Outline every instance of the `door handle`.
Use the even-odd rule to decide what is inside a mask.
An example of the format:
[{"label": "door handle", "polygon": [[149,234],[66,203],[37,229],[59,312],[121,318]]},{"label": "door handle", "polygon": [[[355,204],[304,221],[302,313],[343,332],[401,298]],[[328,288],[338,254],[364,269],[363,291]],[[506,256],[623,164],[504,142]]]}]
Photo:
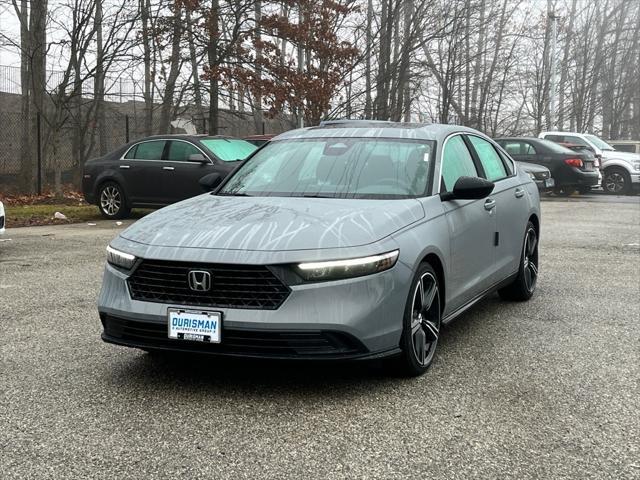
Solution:
[{"label": "door handle", "polygon": [[524,196],[525,193],[523,189],[519,188],[516,188],[515,192],[515,196],[516,198],[520,198]]},{"label": "door handle", "polygon": [[131,167],[128,165],[120,165],[119,168],[122,169],[128,169]]},{"label": "door handle", "polygon": [[493,209],[494,208],[496,204],[495,200],[491,199],[487,199],[484,204],[484,208],[489,211]]},{"label": "door handle", "polygon": [[169,166],[165,166],[161,168],[164,170],[171,171],[173,171],[176,169],[173,167]]}]

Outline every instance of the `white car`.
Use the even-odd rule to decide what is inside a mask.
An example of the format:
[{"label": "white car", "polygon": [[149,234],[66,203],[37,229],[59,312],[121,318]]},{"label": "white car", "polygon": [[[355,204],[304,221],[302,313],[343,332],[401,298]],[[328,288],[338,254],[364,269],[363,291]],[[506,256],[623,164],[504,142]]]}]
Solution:
[{"label": "white car", "polygon": [[560,143],[583,145],[591,149],[600,160],[600,169],[603,174],[602,187],[606,193],[621,194],[627,194],[634,190],[640,189],[640,155],[616,150],[610,145],[595,135],[572,132],[551,131],[540,133],[538,137]]},{"label": "white car", "polygon": [[0,234],[3,234],[5,231],[5,213],[3,204],[0,200]]}]

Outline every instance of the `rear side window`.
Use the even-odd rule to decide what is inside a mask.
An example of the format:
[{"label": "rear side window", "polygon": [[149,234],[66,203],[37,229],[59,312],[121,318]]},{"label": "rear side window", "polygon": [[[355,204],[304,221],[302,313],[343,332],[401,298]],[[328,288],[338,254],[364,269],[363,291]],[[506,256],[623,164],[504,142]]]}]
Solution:
[{"label": "rear side window", "polygon": [[500,157],[492,144],[482,138],[471,135],[467,138],[469,138],[479,158],[488,180],[493,181],[505,178],[507,174],[505,167]]},{"label": "rear side window", "polygon": [[125,158],[129,158],[143,160],[162,160],[162,156],[166,142],[165,140],[160,140],[154,141],[143,142],[138,144],[130,150]]},{"label": "rear side window", "polygon": [[563,142],[563,136],[557,135],[546,135],[545,134],[544,139],[549,140],[555,142]]},{"label": "rear side window", "polygon": [[575,136],[564,136],[564,142],[568,143],[577,144],[575,145],[589,146],[589,145],[586,141],[579,137]]},{"label": "rear side window", "polygon": [[524,154],[523,151],[523,146],[522,142],[512,141],[502,141],[504,142],[500,142],[500,143],[507,152],[511,155],[519,155]]},{"label": "rear side window", "polygon": [[191,144],[183,141],[178,141],[172,140],[169,145],[169,151],[167,160],[172,161],[189,161],[190,155],[198,154],[203,155],[198,148]]},{"label": "rear side window", "polygon": [[452,191],[456,182],[460,177],[465,176],[477,177],[478,175],[473,159],[464,141],[460,135],[449,138],[444,147],[442,163],[442,182],[446,191]]}]

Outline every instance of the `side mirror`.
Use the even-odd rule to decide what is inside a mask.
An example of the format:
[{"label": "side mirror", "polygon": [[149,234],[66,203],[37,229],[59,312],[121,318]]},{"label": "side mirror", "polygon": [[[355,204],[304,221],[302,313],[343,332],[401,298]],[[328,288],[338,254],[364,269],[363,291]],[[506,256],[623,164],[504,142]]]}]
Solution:
[{"label": "side mirror", "polygon": [[442,192],[440,195],[442,201],[457,200],[470,200],[483,199],[490,195],[494,188],[495,184],[492,182],[482,178],[463,176],[456,181],[452,192]]},{"label": "side mirror", "polygon": [[207,163],[209,163],[209,161],[204,155],[200,153],[195,153],[197,154],[193,154],[189,155],[188,160],[192,162]]},{"label": "side mirror", "polygon": [[211,173],[200,178],[199,183],[202,188],[207,192],[212,191],[218,186],[219,186],[223,179],[221,175],[217,173]]}]

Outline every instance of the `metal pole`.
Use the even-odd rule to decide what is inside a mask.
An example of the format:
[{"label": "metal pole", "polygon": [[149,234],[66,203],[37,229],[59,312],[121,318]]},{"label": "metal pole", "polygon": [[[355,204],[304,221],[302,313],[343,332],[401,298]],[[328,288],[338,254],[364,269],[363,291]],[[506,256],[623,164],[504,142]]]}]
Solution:
[{"label": "metal pole", "polygon": [[129,124],[129,116],[127,113],[125,116],[125,131],[126,129],[125,135],[126,143],[129,143],[130,139]]},{"label": "metal pole", "polygon": [[557,93],[556,89],[557,71],[557,57],[556,53],[557,37],[557,20],[558,18],[553,11],[551,17],[552,24],[551,47],[550,51],[551,59],[550,90],[549,125],[555,129],[556,123],[556,99]]},{"label": "metal pole", "polygon": [[41,137],[41,115],[39,111],[36,118],[37,130],[37,191],[38,195],[42,195],[42,160]]}]

